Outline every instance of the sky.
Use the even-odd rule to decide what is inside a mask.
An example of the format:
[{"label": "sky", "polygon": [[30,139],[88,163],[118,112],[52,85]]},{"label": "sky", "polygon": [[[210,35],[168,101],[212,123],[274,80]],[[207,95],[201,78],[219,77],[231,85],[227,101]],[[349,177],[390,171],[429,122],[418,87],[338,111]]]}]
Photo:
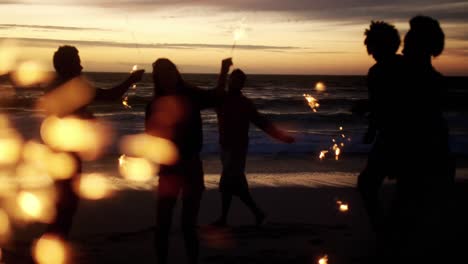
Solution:
[{"label": "sky", "polygon": [[[171,59],[183,73],[217,73],[222,58],[233,57],[234,65],[250,74],[296,74],[363,75],[374,62],[363,45],[364,31],[372,20],[383,20],[395,25],[403,38],[409,27],[408,22],[411,17],[421,14],[431,16],[439,20],[446,35],[446,47],[444,53],[434,60],[434,64],[444,75],[468,75],[468,1],[452,0],[235,0],[228,1],[216,0],[45,0],[0,0],[0,51],[16,47],[18,61],[38,60],[52,69],[52,55],[59,45],[75,45],[79,50],[85,71],[129,72],[135,64],[151,72],[151,63],[162,57]],[[234,32],[242,32],[233,50]]]}]

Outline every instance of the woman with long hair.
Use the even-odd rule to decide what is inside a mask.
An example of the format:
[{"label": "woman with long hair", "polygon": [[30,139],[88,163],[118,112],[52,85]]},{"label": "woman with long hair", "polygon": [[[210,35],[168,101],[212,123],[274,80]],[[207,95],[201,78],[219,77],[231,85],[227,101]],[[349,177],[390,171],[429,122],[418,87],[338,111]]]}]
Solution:
[{"label": "woman with long hair", "polygon": [[154,97],[151,103],[146,108],[146,134],[171,140],[177,146],[179,159],[174,165],[166,166],[161,166],[159,174],[159,183],[157,193],[157,227],[155,239],[158,263],[162,264],[167,263],[169,233],[171,226],[173,210],[180,192],[183,204],[182,209],[182,229],[189,263],[198,263],[199,245],[196,227],[201,198],[205,188],[204,183],[202,163],[200,157],[203,141],[201,110],[215,106],[220,102],[223,90],[218,87],[224,87],[228,70],[232,63],[230,59],[223,60],[218,86],[216,89],[206,90],[193,86],[184,81],[175,64],[168,59],[163,58],[156,61],[153,65]]}]

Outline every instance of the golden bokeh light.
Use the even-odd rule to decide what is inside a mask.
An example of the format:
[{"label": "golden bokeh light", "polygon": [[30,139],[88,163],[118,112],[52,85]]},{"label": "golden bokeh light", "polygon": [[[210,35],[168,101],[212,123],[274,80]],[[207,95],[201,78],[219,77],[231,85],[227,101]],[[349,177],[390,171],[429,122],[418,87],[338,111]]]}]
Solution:
[{"label": "golden bokeh light", "polygon": [[326,89],[326,87],[324,83],[322,82],[317,82],[315,86],[316,91],[320,92],[324,92]]},{"label": "golden bokeh light", "polygon": [[47,173],[43,170],[42,170],[30,163],[22,163],[17,166],[16,171],[16,178],[19,184],[23,188],[39,188],[48,187],[52,185],[53,181]]},{"label": "golden bokeh light", "polygon": [[322,257],[318,260],[318,264],[328,264],[328,256],[326,255]]},{"label": "golden bokeh light", "polygon": [[76,77],[55,89],[47,93],[40,98],[36,107],[50,115],[64,116],[69,115],[91,103],[95,96],[96,90],[84,77]]},{"label": "golden bokeh light", "polygon": [[178,152],[177,148],[174,143],[168,140],[163,138],[155,137],[145,134],[140,134],[136,135],[126,136],[122,139],[120,146],[121,151],[127,155],[135,157],[140,157],[145,158],[149,160],[158,164],[167,165],[172,165],[176,163],[178,159]]},{"label": "golden bokeh light", "polygon": [[20,211],[15,213],[17,217],[23,220],[30,221],[36,221],[44,223],[51,223],[55,219],[56,213],[54,203],[55,205],[55,194],[51,191],[34,192],[26,191],[21,191],[18,195],[16,199],[18,207]]},{"label": "golden bokeh light", "polygon": [[62,264],[67,263],[68,248],[64,241],[58,237],[50,234],[47,234],[42,236],[39,240],[35,242],[32,253],[35,260],[38,264]]},{"label": "golden bokeh light", "polygon": [[57,180],[63,180],[68,179],[75,175],[78,169],[77,160],[71,154],[60,152],[62,153],[49,154],[47,161],[47,170],[50,177]]},{"label": "golden bokeh light", "polygon": [[14,177],[10,177],[12,176],[7,172],[0,172],[0,198],[7,198],[16,195],[16,192],[18,187]]},{"label": "golden bokeh light", "polygon": [[112,139],[112,134],[110,129],[105,125],[93,120],[85,120],[72,117],[60,118],[55,116],[47,117],[42,124],[40,133],[45,143],[53,149],[62,151],[79,153],[81,158],[88,160],[93,160],[99,157],[103,152]]},{"label": "golden bokeh light", "polygon": [[18,51],[18,47],[17,47],[16,43],[15,43],[11,41],[2,41],[0,44],[0,75],[3,75],[8,73],[14,69],[16,63]]},{"label": "golden bokeh light", "polygon": [[97,200],[102,199],[108,197],[111,193],[111,188],[110,184],[105,176],[100,174],[94,173],[92,174],[83,174],[80,178],[75,181],[74,186],[75,192],[81,197],[85,199],[92,200]]},{"label": "golden bokeh light", "polygon": [[45,66],[40,63],[33,61],[27,61],[22,63],[21,63],[13,73],[12,78],[15,84],[16,85],[22,87],[33,87],[42,84],[46,84],[50,82],[53,78],[53,74],[47,71]]},{"label": "golden bokeh light", "polygon": [[341,204],[339,207],[340,211],[343,212],[347,212],[349,210],[349,206],[346,204]]},{"label": "golden bokeh light", "polygon": [[151,162],[144,158],[125,157],[124,155],[119,158],[119,171],[121,175],[125,178],[129,180],[140,182],[144,182],[149,180],[157,173],[157,169],[155,165]]},{"label": "golden bokeh light", "polygon": [[34,194],[33,194],[29,192],[24,192],[24,191],[20,193],[19,194],[17,199],[20,209],[26,214],[34,219],[38,219],[41,215],[43,211],[43,206],[40,199]]},{"label": "golden bokeh light", "polygon": [[12,165],[17,163],[21,156],[22,150],[23,141],[21,137],[15,133],[8,133],[8,132],[4,135],[0,134],[0,165]]},{"label": "golden bokeh light", "polygon": [[9,217],[5,211],[1,209],[0,210],[0,242],[5,242],[8,238],[11,232],[11,226]]},{"label": "golden bokeh light", "polygon": [[345,213],[349,211],[349,206],[348,204],[343,202],[339,200],[338,199],[337,203],[339,211]]}]

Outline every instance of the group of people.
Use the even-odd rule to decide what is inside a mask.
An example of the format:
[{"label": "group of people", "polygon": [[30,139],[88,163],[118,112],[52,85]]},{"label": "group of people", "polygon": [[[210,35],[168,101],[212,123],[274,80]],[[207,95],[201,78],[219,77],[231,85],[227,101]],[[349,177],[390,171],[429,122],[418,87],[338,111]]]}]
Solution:
[{"label": "group of people", "polygon": [[[189,263],[197,263],[199,246],[197,230],[197,221],[202,195],[205,188],[203,167],[200,155],[203,143],[201,110],[211,108],[216,112],[218,119],[223,169],[219,188],[222,195],[222,212],[220,218],[212,224],[225,227],[232,196],[238,196],[255,215],[255,225],[261,225],[266,215],[257,205],[250,194],[246,177],[244,172],[249,139],[249,123],[254,124],[276,139],[288,143],[294,142],[294,138],[278,128],[263,115],[258,112],[252,101],[242,94],[247,76],[239,69],[232,71],[228,82],[228,74],[232,64],[231,58],[223,60],[217,86],[212,89],[202,89],[185,82],[175,64],[168,59],[163,58],[155,61],[153,67],[154,97],[146,107],[145,122],[145,132],[149,135],[173,141],[178,151],[178,159],[174,165],[160,165],[157,195],[155,244],[159,263],[167,263],[169,239],[173,210],[180,193],[183,201],[182,218],[182,227]],[[54,222],[49,225],[47,232],[67,239],[79,199],[72,189],[72,184],[81,172],[81,160],[78,154],[72,153],[78,165],[75,174],[69,179],[56,181],[55,185],[58,192],[57,215]],[[54,54],[53,61],[57,77],[47,90],[45,96],[70,81],[81,76],[82,68],[78,50],[72,46],[61,46]],[[111,89],[97,89],[93,101],[112,100],[119,100],[133,84],[140,81],[144,72],[140,70],[131,73],[127,80]],[[87,107],[92,101],[68,113],[62,113],[62,117],[71,116],[83,119],[94,119],[94,115]]]},{"label": "group of people", "polygon": [[[410,20],[410,28],[405,37],[402,55],[397,54],[400,44],[400,35],[395,27],[385,22],[372,22],[369,29],[365,31],[365,43],[368,52],[377,61],[370,69],[368,75],[369,110],[369,126],[364,141],[373,144],[366,167],[358,177],[358,188],[369,216],[370,222],[377,234],[379,254],[385,257],[380,263],[431,263],[446,259],[450,253],[441,249],[449,249],[450,234],[449,229],[451,216],[450,203],[455,174],[455,163],[449,148],[448,126],[443,114],[446,89],[442,75],[432,67],[432,59],[440,55],[444,48],[444,34],[437,20],[424,16],[416,16]],[[396,192],[389,212],[384,212],[380,192],[385,177],[396,180]]]},{"label": "group of people", "polygon": [[[442,113],[441,101],[444,93],[443,76],[432,67],[431,58],[440,55],[444,47],[444,34],[437,21],[429,17],[419,16],[410,20],[410,29],[404,40],[403,56],[397,54],[400,44],[400,35],[393,26],[384,22],[372,22],[369,29],[365,31],[367,51],[377,61],[368,73],[369,101],[369,127],[364,140],[373,144],[366,167],[358,177],[358,189],[361,195],[371,223],[381,242],[382,253],[389,263],[402,263],[400,257],[442,256],[440,249],[445,237],[442,229],[454,179],[454,163],[448,145],[448,128]],[[200,154],[203,143],[201,110],[211,108],[216,111],[219,127],[222,168],[220,185],[222,212],[213,225],[225,227],[232,197],[237,196],[253,213],[256,225],[261,225],[266,216],[251,196],[245,174],[245,166],[249,140],[249,126],[251,122],[272,137],[286,143],[293,143],[295,138],[278,128],[256,109],[255,104],[241,93],[248,77],[238,68],[227,77],[232,64],[231,59],[223,59],[217,85],[214,89],[201,89],[185,81],[174,63],[167,59],[158,59],[153,64],[154,97],[146,107],[145,128],[147,134],[171,140],[178,148],[179,158],[174,165],[161,165],[157,195],[155,242],[158,264],[168,263],[168,249],[173,210],[178,197],[182,196],[182,229],[189,263],[198,263],[199,245],[197,230],[197,219],[204,188],[204,174]],[[67,239],[78,200],[71,187],[72,181],[81,173],[81,161],[79,155],[75,155],[78,165],[75,174],[71,179],[56,181],[58,191],[57,216],[55,222],[50,224],[48,232],[53,232]],[[71,46],[62,46],[55,52],[53,61],[57,77],[46,93],[52,92],[63,84],[81,75],[82,68],[78,50]],[[133,84],[140,81],[144,71],[133,71],[126,80],[112,89],[102,90],[98,88],[94,100],[119,100]],[[385,177],[396,178],[397,190],[392,209],[388,217],[384,217],[379,195]],[[66,115],[87,119],[94,119],[93,113],[85,105]],[[431,238],[427,237],[430,229]]]}]

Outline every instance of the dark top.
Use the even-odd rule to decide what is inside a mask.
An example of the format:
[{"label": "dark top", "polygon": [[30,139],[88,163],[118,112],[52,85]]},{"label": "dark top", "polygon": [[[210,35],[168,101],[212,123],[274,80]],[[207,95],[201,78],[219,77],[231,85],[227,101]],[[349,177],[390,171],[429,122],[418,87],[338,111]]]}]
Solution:
[{"label": "dark top", "polygon": [[404,61],[402,56],[396,55],[381,62],[377,63],[369,69],[367,78],[370,108],[370,129],[375,129],[380,136],[387,135],[394,135],[399,133],[398,127],[406,114],[407,107],[405,102],[406,98],[405,91]]},{"label": "dark top", "polygon": [[281,132],[275,128],[271,122],[259,113],[252,101],[246,97],[241,93],[236,93],[228,92],[225,95],[220,106],[216,110],[218,119],[219,133],[219,143],[223,149],[247,149],[249,141],[249,127],[251,122],[271,136],[277,138],[281,137]]},{"label": "dark top", "polygon": [[175,94],[155,97],[151,103],[146,107],[146,132],[151,135],[162,137],[173,141],[177,147],[181,158],[189,158],[200,153],[203,143],[202,122],[200,110],[215,107],[220,100],[219,95],[216,90],[205,90],[193,87],[182,89]]}]

